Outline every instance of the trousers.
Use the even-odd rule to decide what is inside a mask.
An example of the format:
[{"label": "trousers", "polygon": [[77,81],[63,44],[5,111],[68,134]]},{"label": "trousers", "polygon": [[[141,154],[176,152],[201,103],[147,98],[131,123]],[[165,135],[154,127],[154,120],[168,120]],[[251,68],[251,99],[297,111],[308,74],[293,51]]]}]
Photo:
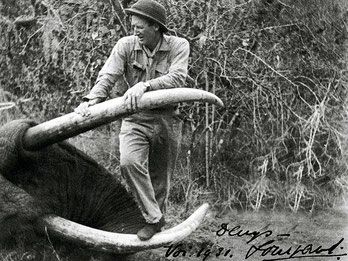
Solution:
[{"label": "trousers", "polygon": [[140,207],[140,209],[147,223],[157,223],[161,218],[165,210],[170,187],[170,178],[174,171],[177,158],[180,147],[182,122],[178,116],[171,113],[167,114],[153,113],[139,113],[123,119],[119,136],[120,144],[120,167],[122,176],[125,178],[129,187]]}]

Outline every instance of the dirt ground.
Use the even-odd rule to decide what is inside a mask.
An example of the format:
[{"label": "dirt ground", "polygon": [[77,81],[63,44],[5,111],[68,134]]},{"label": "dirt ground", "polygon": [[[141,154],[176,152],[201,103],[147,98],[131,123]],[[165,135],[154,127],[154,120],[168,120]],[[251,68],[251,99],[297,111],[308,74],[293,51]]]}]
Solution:
[{"label": "dirt ground", "polygon": [[[168,246],[153,250],[145,251],[123,258],[91,254],[85,251],[77,250],[73,247],[64,251],[51,241],[48,247],[40,248],[13,249],[6,251],[0,251],[0,260],[7,261],[93,261],[164,261],[171,260],[182,261],[186,260],[191,261],[238,261],[247,260],[256,261],[293,260],[313,261],[332,260],[348,261],[348,207],[341,207],[334,210],[321,211],[316,213],[254,212],[242,212],[232,211],[222,214],[213,211],[209,211],[202,225],[184,241]],[[167,228],[180,223],[188,214],[172,207],[167,214]]]},{"label": "dirt ground", "polygon": [[[196,261],[201,260],[226,260],[231,261],[250,260],[254,261],[269,260],[286,260],[290,259],[310,261],[333,260],[348,260],[348,208],[341,207],[336,210],[322,211],[315,213],[281,213],[277,212],[261,213],[248,212],[240,213],[231,213],[221,217],[213,212],[209,213],[203,225],[187,239],[174,245],[154,250],[141,252],[127,259],[137,261],[153,260],[154,261],[175,260],[179,261],[188,260]],[[284,254],[279,253],[280,248]],[[175,223],[175,219],[170,221]]]}]

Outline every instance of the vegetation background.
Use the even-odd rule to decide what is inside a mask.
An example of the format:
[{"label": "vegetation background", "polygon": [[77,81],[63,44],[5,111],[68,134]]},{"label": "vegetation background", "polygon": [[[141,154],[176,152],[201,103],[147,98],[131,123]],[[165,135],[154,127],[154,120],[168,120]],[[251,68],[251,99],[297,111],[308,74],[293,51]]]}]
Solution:
[{"label": "vegetation background", "polygon": [[[182,108],[184,121],[184,137],[178,170],[173,177],[170,203],[183,213],[204,201],[208,201],[221,213],[234,209],[257,210],[281,209],[296,212],[300,210],[313,212],[317,209],[331,207],[343,200],[348,187],[347,154],[347,106],[348,76],[347,71],[348,1],[340,0],[159,0],[166,8],[170,33],[184,37],[189,40],[191,47],[189,73],[192,79],[188,83],[189,87],[203,89],[218,94],[227,106],[223,109],[201,104],[184,104]],[[112,48],[119,38],[131,32],[123,9],[135,2],[128,0],[21,0],[17,1],[1,0],[0,6],[0,120],[2,124],[15,118],[28,117],[40,122],[71,112],[81,101],[81,97],[89,91]],[[118,175],[118,139],[119,122],[80,135],[70,141]]]}]

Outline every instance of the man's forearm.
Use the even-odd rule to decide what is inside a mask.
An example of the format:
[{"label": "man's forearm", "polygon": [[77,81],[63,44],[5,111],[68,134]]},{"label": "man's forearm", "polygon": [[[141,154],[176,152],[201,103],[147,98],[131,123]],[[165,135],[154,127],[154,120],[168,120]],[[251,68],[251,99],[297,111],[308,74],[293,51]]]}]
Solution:
[{"label": "man's forearm", "polygon": [[150,86],[149,90],[167,89],[171,88],[175,88],[184,87],[184,86],[186,82],[186,76],[188,76],[184,73],[180,73],[176,72],[177,73],[170,73],[166,75],[150,80],[148,82]]}]

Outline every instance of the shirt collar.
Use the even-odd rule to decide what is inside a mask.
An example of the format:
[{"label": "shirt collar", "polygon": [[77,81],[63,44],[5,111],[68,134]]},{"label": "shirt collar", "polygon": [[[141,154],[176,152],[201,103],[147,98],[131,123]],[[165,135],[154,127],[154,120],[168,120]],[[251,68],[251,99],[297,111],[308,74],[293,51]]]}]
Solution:
[{"label": "shirt collar", "polygon": [[[168,51],[170,50],[169,45],[169,36],[165,35],[163,35],[161,46],[159,47],[158,51]],[[140,43],[139,42],[138,37],[135,36],[135,43],[134,50],[142,50],[142,47]]]},{"label": "shirt collar", "polygon": [[144,51],[147,56],[147,57],[152,58],[153,58],[156,53],[159,49],[161,45],[162,41],[162,39],[160,39],[160,40],[157,44],[155,48],[151,51],[145,46],[144,45],[142,46]]},{"label": "shirt collar", "polygon": [[169,45],[169,36],[165,35],[163,35],[162,43],[160,47],[159,46],[159,51],[168,51],[170,50]]}]

